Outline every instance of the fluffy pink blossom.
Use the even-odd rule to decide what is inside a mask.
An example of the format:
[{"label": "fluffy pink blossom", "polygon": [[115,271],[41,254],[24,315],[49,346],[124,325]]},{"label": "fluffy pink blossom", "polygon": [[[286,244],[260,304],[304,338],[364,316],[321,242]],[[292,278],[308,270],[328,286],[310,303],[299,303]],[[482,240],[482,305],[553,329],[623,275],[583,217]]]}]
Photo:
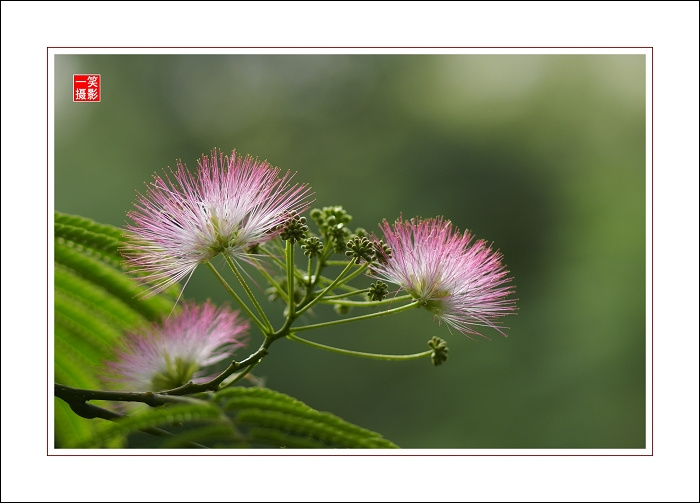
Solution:
[{"label": "fluffy pink blossom", "polygon": [[507,271],[501,263],[502,257],[500,253],[491,249],[483,239],[473,242],[473,237],[468,231],[461,235],[450,222],[439,217],[434,219],[413,219],[409,221],[397,220],[392,228],[386,220],[380,225],[391,252],[373,265],[372,275],[398,285],[416,299],[438,319],[465,334],[481,335],[473,327],[490,327],[505,335],[497,320],[516,311],[515,300],[506,299],[513,291]]},{"label": "fluffy pink blossom", "polygon": [[181,312],[166,319],[162,323],[149,325],[137,331],[127,332],[120,346],[115,350],[114,359],[105,364],[105,380],[115,387],[127,391],[160,391],[177,387],[190,381],[202,382],[215,376],[207,374],[207,368],[231,356],[237,348],[244,347],[247,340],[248,321],[239,318],[239,313],[226,307],[218,308],[208,301],[200,306],[185,301]]},{"label": "fluffy pink blossom", "polygon": [[281,230],[277,227],[286,220],[291,212],[301,213],[309,207],[309,188],[304,184],[291,184],[292,176],[288,171],[280,178],[280,169],[247,156],[243,159],[233,151],[230,158],[213,149],[210,157],[203,156],[199,161],[196,175],[191,174],[180,161],[171,178],[166,172],[162,178],[156,174],[145,195],[139,194],[135,208],[128,215],[134,223],[127,226],[127,244],[123,251],[128,263],[143,274],[143,279],[154,285],[150,294],[158,293],[191,274],[197,266],[210,260],[220,253],[247,261],[245,249],[276,237]]}]

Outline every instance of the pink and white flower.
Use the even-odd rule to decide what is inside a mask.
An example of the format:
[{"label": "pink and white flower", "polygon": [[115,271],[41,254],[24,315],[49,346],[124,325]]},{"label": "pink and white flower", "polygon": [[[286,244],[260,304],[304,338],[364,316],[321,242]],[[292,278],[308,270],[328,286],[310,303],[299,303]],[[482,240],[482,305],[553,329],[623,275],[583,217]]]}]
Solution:
[{"label": "pink and white flower", "polygon": [[239,319],[239,313],[226,307],[218,308],[208,301],[200,306],[185,301],[181,312],[166,319],[162,323],[149,325],[137,331],[127,332],[121,344],[115,351],[114,360],[105,363],[105,380],[114,387],[127,391],[160,391],[177,387],[192,381],[201,382],[215,377],[207,373],[207,368],[232,356],[235,350],[244,347],[247,341],[248,320]]},{"label": "pink and white flower", "polygon": [[308,209],[310,191],[306,184],[291,184],[293,175],[287,172],[280,178],[280,169],[247,156],[243,158],[233,151],[230,158],[214,149],[210,157],[204,156],[199,160],[196,175],[191,174],[179,160],[176,172],[172,173],[174,181],[166,172],[162,178],[156,174],[145,195],[138,194],[136,209],[127,214],[134,223],[127,226],[127,244],[123,251],[128,264],[144,274],[143,279],[154,285],[149,295],[158,293],[191,274],[199,264],[205,263],[221,253],[233,258],[249,259],[244,250],[276,237],[280,231],[279,227],[293,212],[300,213]]},{"label": "pink and white flower", "polygon": [[376,277],[398,285],[432,313],[439,321],[443,321],[466,335],[480,335],[474,327],[490,327],[505,335],[498,321],[502,317],[516,312],[515,301],[507,298],[515,290],[508,283],[512,280],[501,263],[502,255],[494,250],[483,240],[473,242],[473,236],[468,232],[461,234],[453,227],[451,222],[438,217],[433,219],[413,219],[409,221],[397,220],[392,227],[386,220],[379,225],[392,252],[373,264],[372,275]]}]

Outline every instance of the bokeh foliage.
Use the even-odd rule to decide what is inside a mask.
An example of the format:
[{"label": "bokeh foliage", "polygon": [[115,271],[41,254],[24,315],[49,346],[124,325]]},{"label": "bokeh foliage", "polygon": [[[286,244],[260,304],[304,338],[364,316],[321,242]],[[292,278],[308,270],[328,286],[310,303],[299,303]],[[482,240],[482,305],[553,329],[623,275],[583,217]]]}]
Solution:
[{"label": "bokeh foliage", "polygon": [[[519,314],[508,321],[509,338],[487,332],[492,341],[473,342],[433,322],[425,311],[333,328],[312,335],[321,342],[358,350],[401,353],[423,351],[430,336],[441,335],[450,345],[450,360],[438,369],[425,362],[391,363],[360,360],[324,353],[283,340],[254,372],[274,389],[380,433],[405,448],[640,448],[645,446],[645,61],[642,55],[61,55],[55,57],[55,209],[122,227],[138,192],[153,175],[180,159],[192,168],[199,156],[214,147],[251,154],[297,174],[298,181],[309,183],[316,192],[316,206],[343,205],[354,217],[352,224],[375,232],[381,218],[443,215],[501,249],[517,287]],[[99,73],[103,77],[101,103],[72,103],[71,85],[73,73]],[[204,269],[196,272],[185,293],[190,298],[228,301],[228,297]],[[312,321],[331,319],[335,314],[316,309]]]}]

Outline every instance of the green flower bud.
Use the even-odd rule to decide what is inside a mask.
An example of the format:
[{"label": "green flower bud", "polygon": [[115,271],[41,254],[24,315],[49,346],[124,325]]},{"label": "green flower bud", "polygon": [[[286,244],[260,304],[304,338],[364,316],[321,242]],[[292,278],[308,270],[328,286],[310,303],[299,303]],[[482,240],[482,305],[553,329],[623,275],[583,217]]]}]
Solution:
[{"label": "green flower bud", "polygon": [[341,315],[345,315],[348,314],[351,308],[350,306],[346,305],[339,304],[335,304],[334,306],[334,310],[337,314]]},{"label": "green flower bud", "polygon": [[447,360],[447,354],[449,350],[445,341],[438,337],[432,337],[430,341],[428,341],[428,346],[432,349],[431,360],[434,366],[439,366]]},{"label": "green flower bud", "polygon": [[355,259],[356,263],[358,263],[362,260],[370,263],[374,257],[374,247],[368,238],[356,237],[347,242],[346,246],[347,248],[346,255]]},{"label": "green flower bud", "polygon": [[369,300],[374,301],[379,301],[383,300],[386,296],[388,292],[388,285],[381,281],[377,281],[376,283],[372,283],[369,288],[368,296]]},{"label": "green flower bud", "polygon": [[311,257],[320,255],[323,249],[323,244],[318,237],[310,237],[305,239],[301,245],[305,255]]},{"label": "green flower bud", "polygon": [[287,221],[282,226],[282,231],[279,236],[284,240],[289,240],[292,244],[305,238],[308,231],[308,227],[306,224],[306,217],[300,217],[295,214],[291,214]]}]

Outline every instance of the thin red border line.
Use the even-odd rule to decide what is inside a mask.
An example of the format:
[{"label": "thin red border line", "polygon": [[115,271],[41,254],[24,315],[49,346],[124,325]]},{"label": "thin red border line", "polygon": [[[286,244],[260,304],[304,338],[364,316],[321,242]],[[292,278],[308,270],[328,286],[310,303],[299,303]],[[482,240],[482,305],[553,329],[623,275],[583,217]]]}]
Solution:
[{"label": "thin red border line", "polygon": [[[654,228],[653,180],[654,166],[654,133],[653,129],[654,107],[654,61],[653,46],[578,46],[552,47],[536,46],[528,47],[488,46],[437,46],[433,47],[401,46],[372,47],[368,46],[294,46],[290,47],[276,46],[214,46],[192,47],[180,46],[166,47],[148,46],[144,47],[130,46],[47,46],[46,75],[46,109],[47,113],[46,132],[46,163],[47,171],[46,206],[47,250],[46,277],[47,291],[46,295],[47,331],[46,347],[47,351],[46,367],[47,401],[46,456],[56,456],[83,457],[90,456],[97,457],[104,456],[123,457],[127,456],[142,457],[175,456],[207,456],[246,457],[250,456],[261,457],[275,456],[300,457],[356,457],[360,456],[381,457],[429,457],[589,457],[648,457],[654,455],[654,311],[653,287],[654,283],[654,248],[653,244]],[[48,392],[49,354],[49,258],[48,254],[49,248],[48,238],[49,220],[48,195],[49,145],[49,53],[51,49],[66,49],[68,48],[84,48],[97,49],[106,48],[163,49],[173,48],[202,49],[221,48],[264,49],[331,48],[399,49],[403,48],[438,49],[450,48],[457,49],[580,49],[598,48],[603,49],[651,49],[651,214],[651,353],[651,372],[652,376],[651,391],[651,453],[637,454],[337,454],[333,455],[325,454],[148,454],[49,454],[49,412],[48,401],[50,397]]]}]

